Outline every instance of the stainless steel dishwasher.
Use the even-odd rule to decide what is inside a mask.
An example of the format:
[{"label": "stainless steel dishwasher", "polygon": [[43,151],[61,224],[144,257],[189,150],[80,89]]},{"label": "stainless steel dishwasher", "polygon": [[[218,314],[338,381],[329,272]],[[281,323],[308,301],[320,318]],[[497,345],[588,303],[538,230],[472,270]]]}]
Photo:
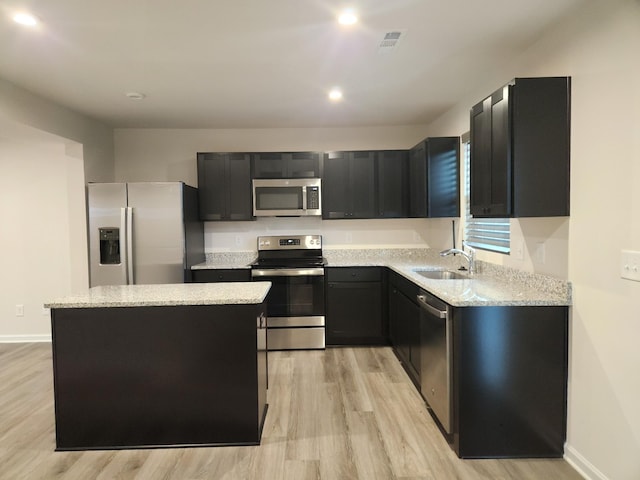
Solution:
[{"label": "stainless steel dishwasher", "polygon": [[448,434],[452,434],[452,346],[451,309],[449,305],[425,291],[421,290],[417,296],[417,300],[421,307],[420,321],[421,349],[421,369],[420,382],[422,395],[427,402],[443,428]]}]

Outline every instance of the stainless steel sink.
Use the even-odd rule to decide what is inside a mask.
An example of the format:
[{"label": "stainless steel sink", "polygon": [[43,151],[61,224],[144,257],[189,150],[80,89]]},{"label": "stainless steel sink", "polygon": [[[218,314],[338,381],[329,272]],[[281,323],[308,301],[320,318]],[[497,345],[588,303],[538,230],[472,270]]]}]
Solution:
[{"label": "stainless steel sink", "polygon": [[454,272],[445,270],[413,270],[418,274],[426,278],[430,279],[445,280],[466,279],[470,278],[468,276]]}]

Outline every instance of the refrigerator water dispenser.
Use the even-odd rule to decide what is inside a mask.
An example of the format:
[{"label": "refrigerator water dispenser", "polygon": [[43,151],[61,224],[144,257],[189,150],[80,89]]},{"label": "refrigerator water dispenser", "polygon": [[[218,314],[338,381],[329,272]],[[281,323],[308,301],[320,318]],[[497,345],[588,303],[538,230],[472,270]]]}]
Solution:
[{"label": "refrigerator water dispenser", "polygon": [[111,227],[107,228],[99,228],[100,259],[100,264],[106,265],[121,264],[120,249],[120,229],[115,227]]}]

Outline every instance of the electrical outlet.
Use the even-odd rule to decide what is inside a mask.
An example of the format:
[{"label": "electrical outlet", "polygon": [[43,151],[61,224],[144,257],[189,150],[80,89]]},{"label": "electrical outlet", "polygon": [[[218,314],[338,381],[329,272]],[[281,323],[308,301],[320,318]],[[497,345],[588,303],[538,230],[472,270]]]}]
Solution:
[{"label": "electrical outlet", "polygon": [[236,235],[235,238],[235,244],[236,246],[240,246],[242,241],[242,239],[240,235]]},{"label": "electrical outlet", "polygon": [[517,239],[519,240],[514,241],[512,245],[512,254],[514,259],[520,260],[524,260],[524,243],[522,239]]},{"label": "electrical outlet", "polygon": [[640,252],[627,250],[622,250],[621,253],[621,263],[620,261],[621,278],[636,281],[640,281]]},{"label": "electrical outlet", "polygon": [[50,309],[46,307],[42,307],[42,314],[43,316],[47,316],[50,315]]},{"label": "electrical outlet", "polygon": [[346,235],[346,243],[352,243],[353,239],[352,237],[352,233],[351,232],[347,232]]},{"label": "electrical outlet", "polygon": [[541,264],[545,264],[546,258],[546,247],[544,242],[540,242],[536,244],[535,257],[535,259],[536,263]]},{"label": "electrical outlet", "polygon": [[24,305],[20,304],[17,304],[15,307],[15,315],[18,317],[23,317],[24,315]]}]

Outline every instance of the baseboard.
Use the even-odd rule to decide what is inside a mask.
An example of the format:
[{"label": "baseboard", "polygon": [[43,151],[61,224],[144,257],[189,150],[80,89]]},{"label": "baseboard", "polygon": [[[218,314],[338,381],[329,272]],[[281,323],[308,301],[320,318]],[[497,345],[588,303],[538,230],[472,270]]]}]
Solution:
[{"label": "baseboard", "polygon": [[50,334],[42,334],[40,335],[0,335],[0,343],[38,343],[51,342],[52,338]]},{"label": "baseboard", "polygon": [[568,445],[565,445],[565,450],[564,459],[581,475],[588,480],[610,480],[606,476],[572,447]]}]

